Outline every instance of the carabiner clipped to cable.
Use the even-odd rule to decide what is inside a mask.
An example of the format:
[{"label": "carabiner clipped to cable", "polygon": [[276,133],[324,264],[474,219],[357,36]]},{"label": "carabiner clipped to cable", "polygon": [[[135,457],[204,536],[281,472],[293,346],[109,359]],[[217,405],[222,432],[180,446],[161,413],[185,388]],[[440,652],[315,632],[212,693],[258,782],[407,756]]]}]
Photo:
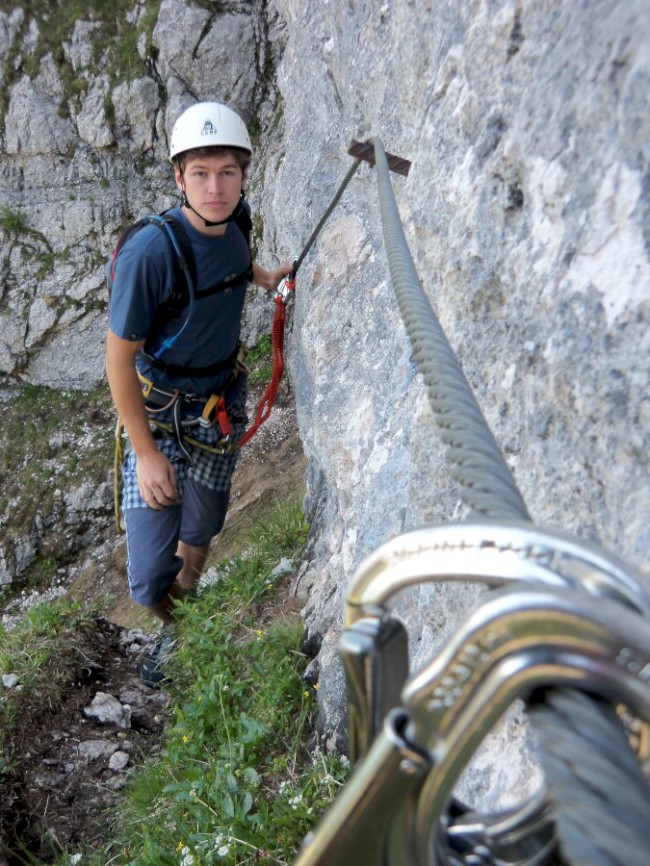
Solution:
[{"label": "carabiner clipped to cable", "polygon": [[274,300],[286,306],[286,305],[291,294],[295,290],[298,264],[298,260],[294,258],[292,271],[282,279],[277,288],[274,296]]}]

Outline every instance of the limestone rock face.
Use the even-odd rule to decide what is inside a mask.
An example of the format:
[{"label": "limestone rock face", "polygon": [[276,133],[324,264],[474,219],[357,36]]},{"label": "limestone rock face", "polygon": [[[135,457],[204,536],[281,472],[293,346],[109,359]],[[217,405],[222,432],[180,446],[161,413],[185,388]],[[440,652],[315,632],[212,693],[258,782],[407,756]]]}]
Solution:
[{"label": "limestone rock face", "polygon": [[[650,313],[647,78],[650,65],[648,2],[571,4],[562,2],[474,4],[469,2],[357,4],[305,4],[288,0],[278,6],[289,24],[289,39],[276,75],[284,105],[284,149],[271,157],[264,214],[288,251],[309,234],[348,169],[347,141],[380,135],[387,150],[413,160],[409,178],[392,177],[408,242],[421,280],[536,523],[594,540],[648,573],[650,529],[648,317]],[[342,673],[335,660],[346,584],[364,555],[403,531],[465,515],[398,312],[387,269],[373,169],[361,167],[301,271],[296,298],[291,364],[304,443],[309,460],[308,502],[315,512],[313,563],[298,581],[310,630],[324,636],[320,657],[322,695],[331,696],[331,718],[341,705]],[[422,664],[450,635],[474,598],[475,589],[454,585],[418,589],[397,608],[409,625],[414,666]],[[534,777],[515,761],[506,761],[489,785],[506,797]],[[520,729],[515,719],[497,751]],[[479,773],[466,791],[479,796]]]},{"label": "limestone rock face", "polygon": [[[0,72],[7,94],[3,112],[0,183],[0,378],[12,381],[90,388],[102,378],[107,299],[102,267],[113,246],[119,230],[145,212],[160,211],[176,202],[176,190],[168,156],[168,135],[179,112],[197,99],[228,100],[249,121],[273,112],[273,83],[260,81],[279,49],[269,44],[270,19],[278,16],[246,3],[229,4],[229,12],[219,15],[180,0],[164,0],[154,22],[147,19],[145,4],[135,3],[128,23],[138,33],[137,47],[120,79],[121,47],[118,35],[107,41],[107,28],[97,20],[77,21],[61,47],[61,55],[40,54],[41,30],[50,23],[46,13],[30,17],[24,9],[0,14]],[[38,69],[37,74],[19,73],[28,64]],[[254,322],[262,318],[252,305],[251,316]],[[253,342],[260,332],[246,331]]]},{"label": "limestone rock face", "polygon": [[[228,12],[215,13],[185,0],[163,0],[157,20],[149,22],[144,3],[134,3],[129,20],[136,31],[138,70],[118,77],[111,45],[94,52],[95,21],[78,22],[62,47],[66,64],[38,51],[41,22],[22,9],[0,14],[0,84],[7,93],[0,160],[0,375],[6,383],[28,382],[90,387],[100,379],[107,310],[100,269],[120,227],[142,212],[171,205],[174,188],[166,160],[167,136],[179,111],[196,98],[221,98],[240,110],[256,135],[257,151],[247,193],[265,228],[255,230],[259,257],[264,265],[298,254],[350,166],[347,142],[379,135],[387,150],[413,161],[409,177],[392,179],[407,239],[423,286],[536,522],[601,544],[647,574],[650,543],[650,360],[650,209],[647,204],[650,161],[650,3],[646,0],[495,2],[304,2],[297,0],[228,4]],[[287,347],[308,466],[306,503],[312,520],[311,561],[294,586],[304,599],[307,627],[322,645],[319,661],[326,729],[340,732],[343,720],[342,675],[336,656],[346,585],[360,562],[382,542],[413,528],[466,516],[404,328],[388,275],[374,171],[363,164],[300,270]],[[475,587],[455,584],[421,588],[400,602],[397,613],[408,622],[414,666],[420,666],[449,636],[477,598]],[[488,748],[488,757],[465,783],[468,796],[491,790],[506,799],[532,782],[524,729],[516,712]],[[254,291],[243,334],[252,341],[269,320],[269,304]],[[508,749],[523,760],[497,760]],[[79,86],[69,91],[71,69]]]}]

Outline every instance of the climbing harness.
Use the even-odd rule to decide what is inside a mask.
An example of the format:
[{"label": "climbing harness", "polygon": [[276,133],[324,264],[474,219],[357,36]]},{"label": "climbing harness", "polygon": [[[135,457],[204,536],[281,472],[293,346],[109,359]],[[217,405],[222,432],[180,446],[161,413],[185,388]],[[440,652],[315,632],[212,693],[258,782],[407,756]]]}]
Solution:
[{"label": "climbing harness", "polygon": [[[138,377],[142,386],[142,391],[150,423],[159,429],[173,434],[186,460],[192,462],[191,452],[187,448],[187,444],[201,448],[212,453],[228,453],[234,450],[231,439],[233,431],[226,408],[226,394],[213,394],[205,398],[190,394],[183,394],[176,389],[170,391],[161,388],[138,371]],[[189,437],[187,431],[197,426],[208,428],[217,425],[222,435],[215,447]],[[240,372],[245,371],[243,365],[238,364],[227,388],[233,387]],[[189,411],[189,417],[183,413],[183,407]],[[159,415],[164,415],[169,421],[162,420]]]},{"label": "climbing harness", "polygon": [[[182,393],[178,389],[168,390],[158,386],[137,370],[149,422],[152,428],[174,438],[188,464],[193,462],[192,449],[197,448],[212,454],[229,454],[241,447],[241,441],[232,440],[233,430],[227,410],[225,394],[213,394],[208,397]],[[126,435],[123,423],[118,419],[115,436],[114,473],[114,505],[115,521],[118,532],[123,530],[120,512],[120,487],[121,469],[125,455],[124,446]],[[191,435],[191,430],[197,427],[208,428],[218,426],[221,434],[216,444],[212,445]],[[234,385],[239,374],[247,371],[244,365],[237,361],[228,388]],[[190,414],[183,413],[185,408]]]},{"label": "climbing harness", "polygon": [[[532,526],[522,497],[462,373],[419,282],[402,231],[380,139],[373,140],[384,238],[391,276],[403,320],[470,517],[468,522],[408,532],[383,545],[361,564],[349,584],[340,650],[347,686],[349,750],[356,769],[316,829],[309,835],[294,866],[441,866],[550,866],[557,863],[597,866],[646,866],[649,837],[647,818],[650,790],[640,763],[647,761],[650,730],[650,600],[634,570],[594,545]],[[453,796],[456,783],[490,730],[516,699],[524,701],[534,731],[539,734],[544,785],[520,805],[495,814],[481,814]],[[414,674],[409,671],[408,631],[390,611],[406,589],[442,581],[481,582],[487,589],[478,606],[432,660]]]}]

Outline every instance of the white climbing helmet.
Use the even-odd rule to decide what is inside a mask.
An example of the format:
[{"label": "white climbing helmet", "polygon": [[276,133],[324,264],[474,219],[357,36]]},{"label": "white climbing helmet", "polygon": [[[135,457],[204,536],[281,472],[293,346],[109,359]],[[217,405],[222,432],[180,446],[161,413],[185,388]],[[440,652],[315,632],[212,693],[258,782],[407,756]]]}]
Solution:
[{"label": "white climbing helmet", "polygon": [[228,146],[242,149],[252,154],[251,142],[245,124],[237,113],[224,104],[215,102],[200,102],[185,110],[179,117],[173,127],[170,144],[170,160],[184,151],[209,146]]}]

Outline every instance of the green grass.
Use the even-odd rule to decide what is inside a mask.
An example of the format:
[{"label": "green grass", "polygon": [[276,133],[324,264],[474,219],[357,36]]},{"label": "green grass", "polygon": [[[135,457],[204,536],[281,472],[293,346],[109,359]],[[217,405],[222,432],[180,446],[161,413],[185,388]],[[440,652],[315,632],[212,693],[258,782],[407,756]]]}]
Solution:
[{"label": "green grass", "polygon": [[3,690],[0,696],[0,784],[3,773],[10,769],[19,756],[22,742],[27,733],[31,716],[56,705],[69,685],[70,670],[77,669],[72,662],[79,659],[79,635],[86,617],[80,605],[59,600],[31,608],[22,620],[8,633],[0,624],[0,674],[16,674],[21,689]]},{"label": "green grass", "polygon": [[179,641],[170,667],[172,707],[161,753],[138,770],[112,822],[116,829],[109,843],[81,852],[68,851],[56,863],[68,866],[72,853],[82,853],[85,866],[211,866],[242,866],[249,863],[282,864],[293,861],[302,840],[335,795],[347,774],[346,761],[318,749],[314,733],[317,710],[317,691],[301,679],[307,661],[299,651],[303,627],[298,614],[288,605],[286,577],[273,572],[284,557],[298,563],[308,530],[297,498],[276,507],[249,530],[242,555],[213,565],[209,572],[219,578],[201,589],[196,598],[178,605],[176,627]]},{"label": "green grass", "polygon": [[255,346],[246,350],[245,361],[250,370],[249,382],[253,386],[261,384],[266,384],[270,381],[273,370],[273,353],[272,336],[270,333],[262,335]]},{"label": "green grass", "polygon": [[336,792],[345,772],[341,760],[317,752],[314,761],[305,746],[313,730],[317,706],[315,689],[306,686],[301,677],[305,662],[299,651],[303,627],[297,615],[286,613],[278,601],[283,595],[282,578],[272,572],[282,557],[298,557],[307,530],[295,500],[252,528],[244,554],[220,566],[218,582],[201,593],[197,600],[179,606],[178,625],[181,638],[173,666],[174,723],[170,726],[162,755],[138,776],[118,825],[125,835],[106,855],[128,844],[128,853],[110,861],[117,864],[203,864],[286,863],[294,857],[299,843]]},{"label": "green grass", "polygon": [[7,204],[3,204],[0,208],[0,227],[11,234],[20,234],[26,230],[27,224],[23,213],[19,210],[12,210]]},{"label": "green grass", "polygon": [[[35,521],[37,514],[48,515],[52,513],[57,490],[69,488],[86,480],[99,484],[107,478],[113,464],[113,435],[114,419],[107,387],[103,385],[91,392],[65,391],[37,386],[26,386],[11,399],[0,403],[0,477],[4,478],[0,504],[0,544],[14,532],[20,534]],[[71,442],[84,441],[83,450],[71,447]]]}]

